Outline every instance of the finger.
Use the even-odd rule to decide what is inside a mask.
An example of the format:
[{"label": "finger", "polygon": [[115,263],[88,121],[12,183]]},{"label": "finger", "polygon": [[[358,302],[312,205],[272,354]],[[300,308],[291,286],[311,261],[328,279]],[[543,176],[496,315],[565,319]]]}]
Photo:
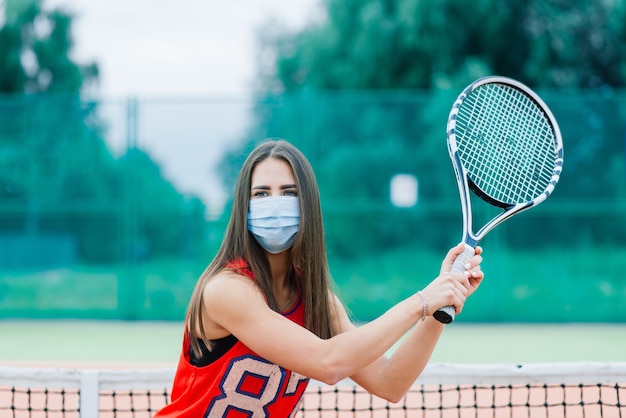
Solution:
[{"label": "finger", "polygon": [[442,263],[441,268],[441,273],[449,271],[452,267],[454,261],[457,257],[460,254],[464,251],[465,245],[462,241],[454,247],[449,250],[448,251]]},{"label": "finger", "polygon": [[450,273],[451,277],[452,276],[454,287],[458,290],[464,295],[468,294],[470,287],[470,280],[471,272],[467,271],[462,272],[464,273]]},{"label": "finger", "polygon": [[446,272],[441,275],[442,278],[447,281],[450,281],[457,284],[467,282],[469,273],[469,271],[465,270],[467,271],[459,272]]},{"label": "finger", "polygon": [[461,313],[463,307],[466,300],[466,296],[465,295],[459,288],[455,289],[455,298],[456,300],[454,304],[455,308],[455,312],[458,314]]},{"label": "finger", "polygon": [[445,273],[438,277],[436,281],[427,287],[423,292],[426,298],[432,301],[432,306],[437,309],[438,309],[444,306],[455,306],[455,311],[464,303],[466,296],[469,292],[463,283],[464,280],[469,283],[468,280],[463,273]]},{"label": "finger", "polygon": [[473,269],[466,271],[469,273],[469,277],[477,277],[483,274],[482,269],[479,267],[481,266],[479,266],[472,268]]},{"label": "finger", "polygon": [[452,280],[449,282],[444,284],[444,286],[439,288],[437,292],[439,295],[438,302],[441,306],[453,306],[457,314],[461,310],[466,298],[465,294],[466,290],[456,280]]},{"label": "finger", "polygon": [[482,270],[479,269],[472,272],[471,280],[477,280],[475,279],[482,280],[484,277],[484,273]]},{"label": "finger", "polygon": [[466,271],[467,270],[471,270],[477,267],[481,264],[483,260],[482,256],[478,255],[473,255],[468,261],[465,266]]}]

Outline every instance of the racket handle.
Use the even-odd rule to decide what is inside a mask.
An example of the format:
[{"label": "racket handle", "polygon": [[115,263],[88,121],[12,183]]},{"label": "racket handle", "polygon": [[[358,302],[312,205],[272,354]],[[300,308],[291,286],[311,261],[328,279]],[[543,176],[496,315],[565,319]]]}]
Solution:
[{"label": "racket handle", "polygon": [[[464,249],[462,253],[458,254],[453,263],[450,272],[463,273],[465,270],[465,265],[469,260],[475,253],[475,249],[471,246],[466,244]],[[445,306],[434,313],[433,316],[440,322],[446,324],[453,322],[455,317],[455,310],[454,306]]]}]

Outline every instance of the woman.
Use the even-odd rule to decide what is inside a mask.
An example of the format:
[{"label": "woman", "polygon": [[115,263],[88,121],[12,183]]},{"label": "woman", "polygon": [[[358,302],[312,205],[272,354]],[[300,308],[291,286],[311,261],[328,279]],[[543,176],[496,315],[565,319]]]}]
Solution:
[{"label": "woman", "polygon": [[[241,170],[236,186],[231,218],[220,250],[198,281],[190,300],[181,355],[173,386],[171,403],[158,413],[156,417],[294,417],[309,378],[332,384],[348,377],[371,393],[396,403],[401,399],[424,368],[444,327],[431,316],[440,307],[452,305],[459,314],[466,299],[483,280],[481,249],[469,260],[466,274],[449,274],[454,257],[464,249],[462,243],[449,251],[442,264],[442,273],[421,291],[400,302],[375,320],[359,327],[352,324],[343,306],[332,290],[326,257],[323,226],[318,189],[311,166],[299,150],[283,140],[269,140],[258,146],[248,157]],[[405,334],[403,341],[388,359],[384,354]]]}]

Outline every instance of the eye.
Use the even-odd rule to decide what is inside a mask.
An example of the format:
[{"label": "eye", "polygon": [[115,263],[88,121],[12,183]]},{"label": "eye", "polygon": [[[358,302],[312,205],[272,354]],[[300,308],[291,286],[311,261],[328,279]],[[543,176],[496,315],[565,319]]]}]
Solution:
[{"label": "eye", "polygon": [[254,191],[252,197],[255,198],[261,197],[265,197],[269,196],[269,193],[267,191],[261,190],[256,190],[258,191]]},{"label": "eye", "polygon": [[285,196],[291,196],[296,197],[298,196],[297,191],[298,190],[292,189],[288,189],[290,190],[285,190],[283,194]]}]

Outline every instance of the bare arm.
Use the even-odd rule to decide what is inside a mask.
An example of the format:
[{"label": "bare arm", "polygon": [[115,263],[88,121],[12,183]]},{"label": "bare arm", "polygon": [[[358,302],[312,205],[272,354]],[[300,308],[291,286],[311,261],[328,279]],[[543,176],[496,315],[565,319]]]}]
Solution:
[{"label": "bare arm", "polygon": [[225,272],[208,282],[203,293],[206,316],[210,335],[220,328],[232,334],[263,358],[303,375],[331,384],[352,375],[383,355],[399,338],[409,330],[422,315],[421,307],[409,299],[399,303],[376,320],[327,340],[321,339],[309,331],[270,309],[267,305],[259,289],[248,278]]},{"label": "bare arm", "polygon": [[[403,397],[424,369],[430,358],[445,326],[431,316],[438,308],[429,301],[439,285],[437,278],[423,290],[423,295],[429,303],[428,316],[425,321],[418,321],[415,327],[411,330],[397,347],[389,358],[383,356],[351,377],[356,382],[371,393],[396,403]],[[480,284],[484,275],[480,268],[482,248],[478,247],[476,254],[470,261],[471,274],[468,278],[468,296],[472,294]],[[451,250],[442,264],[442,271],[449,270],[458,248],[462,250],[462,245]],[[342,316],[341,324],[342,328],[349,330],[354,328],[346,316]],[[458,307],[456,313],[460,313]]]},{"label": "bare arm", "polygon": [[[338,300],[333,301],[339,307],[335,323],[341,333],[327,340],[321,339],[309,331],[270,309],[256,285],[249,279],[226,270],[208,282],[203,292],[205,319],[205,329],[209,338],[232,334],[263,358],[305,376],[331,384],[352,375],[367,389],[375,393],[379,391],[381,384],[373,383],[377,376],[383,376],[390,381],[395,378],[391,370],[409,362],[407,356],[415,363],[415,349],[403,349],[388,362],[383,356],[401,337],[409,331],[422,316],[423,310],[421,300],[416,294],[399,303],[375,320],[357,328],[352,326]],[[431,291],[424,289],[424,294],[429,300],[431,313],[442,306],[453,305],[460,311],[469,287],[468,278],[461,274],[443,273],[437,280]],[[435,340],[431,343],[418,335],[410,341],[419,340],[419,344],[426,344],[424,351],[438,339],[428,335]],[[413,367],[404,380],[412,382],[419,373]]]}]

